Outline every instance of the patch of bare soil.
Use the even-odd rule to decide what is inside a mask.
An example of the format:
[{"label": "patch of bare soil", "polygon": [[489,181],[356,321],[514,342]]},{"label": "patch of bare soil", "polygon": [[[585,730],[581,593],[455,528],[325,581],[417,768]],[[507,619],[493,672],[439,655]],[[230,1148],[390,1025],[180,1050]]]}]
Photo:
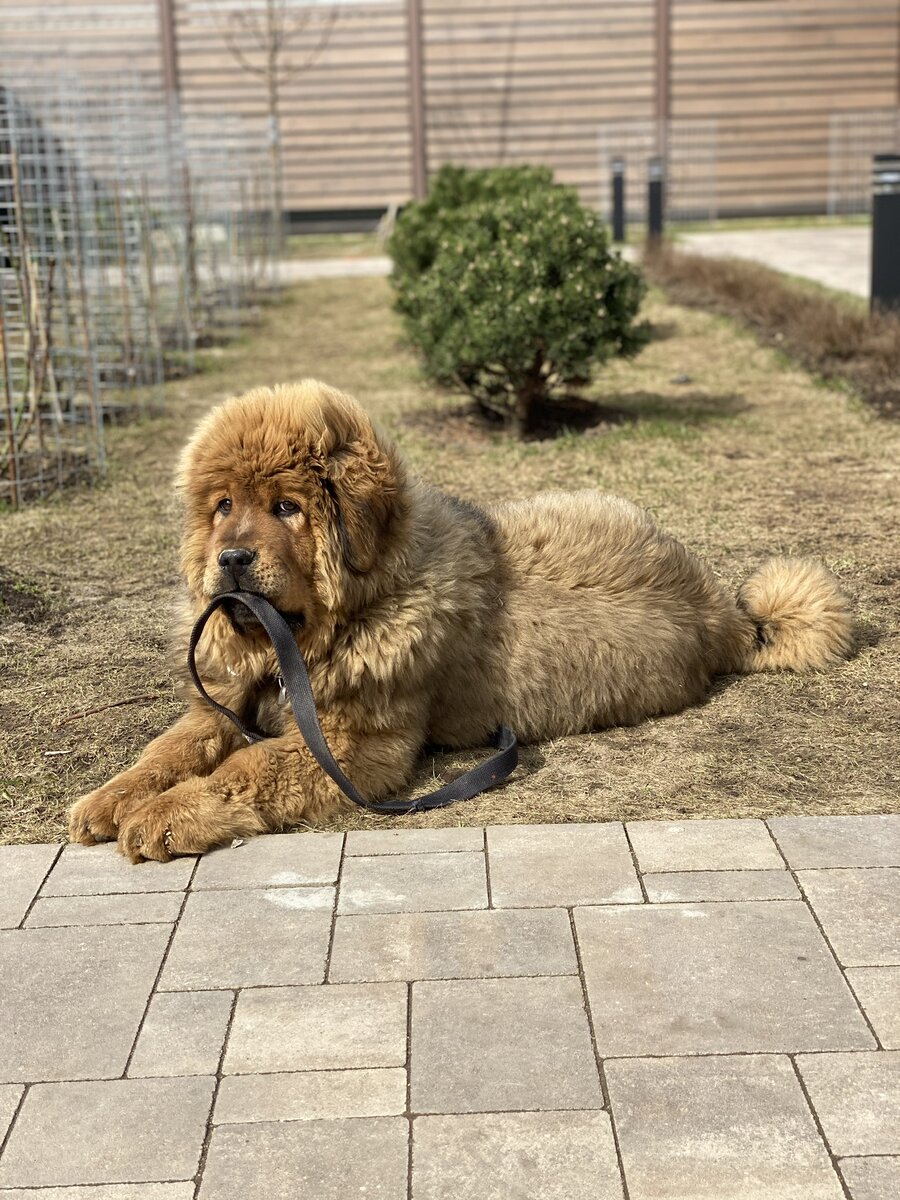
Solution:
[{"label": "patch of bare soil", "polygon": [[[837,573],[853,600],[860,632],[856,657],[835,670],[809,675],[759,675],[719,680],[704,705],[632,728],[606,730],[523,749],[522,766],[508,785],[475,800],[402,822],[420,825],[795,813],[900,811],[900,570],[900,430],[845,394],[823,387],[723,319],[652,298],[647,315],[666,332],[631,363],[611,363],[587,395],[599,408],[622,418],[522,444],[498,432],[466,434],[459,401],[425,386],[412,357],[400,347],[386,280],[354,279],[306,283],[266,311],[260,328],[246,342],[210,350],[204,374],[168,384],[165,414],[109,431],[110,476],[101,487],[75,489],[16,513],[0,513],[0,681],[0,841],[45,841],[64,837],[66,805],[131,762],[183,709],[168,658],[172,605],[177,593],[178,511],[170,488],[175,458],[193,423],[212,403],[247,387],[314,375],[356,395],[395,437],[415,470],[466,500],[511,498],[554,487],[594,487],[628,496],[652,510],[662,525],[707,559],[733,590],[770,553],[806,554],[821,558]],[[481,752],[425,757],[415,783],[423,791],[484,756]],[[334,827],[367,827],[391,821],[354,810]]]}]

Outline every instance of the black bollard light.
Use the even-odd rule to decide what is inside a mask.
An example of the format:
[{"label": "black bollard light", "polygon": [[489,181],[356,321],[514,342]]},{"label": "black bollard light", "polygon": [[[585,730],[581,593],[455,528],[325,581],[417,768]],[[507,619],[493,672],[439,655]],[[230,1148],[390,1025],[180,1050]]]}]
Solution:
[{"label": "black bollard light", "polygon": [[648,239],[653,242],[657,242],[662,238],[664,223],[664,161],[659,155],[648,159]]},{"label": "black bollard light", "polygon": [[871,308],[900,311],[900,154],[876,154],[873,161],[871,292]]},{"label": "black bollard light", "polygon": [[625,241],[625,161],[619,157],[614,157],[611,164],[612,178],[612,234],[614,242],[621,243]]}]

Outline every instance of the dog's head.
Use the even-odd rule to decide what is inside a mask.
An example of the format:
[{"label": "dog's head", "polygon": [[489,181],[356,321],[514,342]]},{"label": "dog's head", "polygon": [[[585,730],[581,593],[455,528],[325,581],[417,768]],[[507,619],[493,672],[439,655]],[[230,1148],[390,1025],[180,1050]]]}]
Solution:
[{"label": "dog's head", "polygon": [[[407,510],[404,470],[395,449],[374,428],[362,408],[344,394],[309,379],[298,384],[251,391],[212,410],[200,424],[181,457],[178,480],[187,511],[180,563],[197,610],[217,595],[241,589],[259,594],[298,623],[310,626],[323,619],[334,619],[368,592],[396,541]],[[229,613],[236,629],[252,634],[257,624],[242,604]]]}]

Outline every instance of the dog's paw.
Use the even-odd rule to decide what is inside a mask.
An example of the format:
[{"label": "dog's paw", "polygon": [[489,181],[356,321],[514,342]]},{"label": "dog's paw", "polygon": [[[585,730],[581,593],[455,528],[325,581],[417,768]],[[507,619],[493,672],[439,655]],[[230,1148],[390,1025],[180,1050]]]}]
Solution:
[{"label": "dog's paw", "polygon": [[227,803],[223,796],[208,780],[199,778],[185,781],[133,809],[120,823],[118,833],[119,850],[134,863],[149,860],[165,862],[176,856],[202,853],[228,843],[235,837],[251,835],[262,831],[262,822],[240,804]]},{"label": "dog's paw", "polygon": [[69,836],[71,841],[85,845],[92,845],[101,842],[116,840],[120,823],[130,808],[146,801],[153,793],[144,780],[132,770],[118,776],[100,788],[82,797],[72,805],[69,811]]}]

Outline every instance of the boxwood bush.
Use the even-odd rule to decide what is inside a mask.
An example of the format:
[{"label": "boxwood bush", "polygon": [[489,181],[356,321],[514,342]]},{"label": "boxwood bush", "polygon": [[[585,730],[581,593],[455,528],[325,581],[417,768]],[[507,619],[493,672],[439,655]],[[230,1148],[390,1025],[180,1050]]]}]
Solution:
[{"label": "boxwood bush", "polygon": [[536,408],[588,381],[593,370],[615,355],[635,355],[648,339],[648,325],[635,320],[646,288],[639,272],[610,250],[605,227],[596,214],[582,205],[573,191],[544,184],[509,196],[476,200],[434,218],[435,244],[430,264],[424,269],[405,271],[395,285],[408,332],[422,354],[426,370],[437,382],[466,390],[485,414],[500,416],[514,424],[521,436],[529,430]]},{"label": "boxwood bush", "polygon": [[443,225],[451,222],[459,211],[472,204],[527,194],[553,186],[552,171],[547,167],[517,166],[478,170],[445,163],[431,180],[427,199],[411,204],[401,212],[387,247],[393,261],[393,281],[402,302],[402,295],[407,283],[429,268],[434,261]]}]

